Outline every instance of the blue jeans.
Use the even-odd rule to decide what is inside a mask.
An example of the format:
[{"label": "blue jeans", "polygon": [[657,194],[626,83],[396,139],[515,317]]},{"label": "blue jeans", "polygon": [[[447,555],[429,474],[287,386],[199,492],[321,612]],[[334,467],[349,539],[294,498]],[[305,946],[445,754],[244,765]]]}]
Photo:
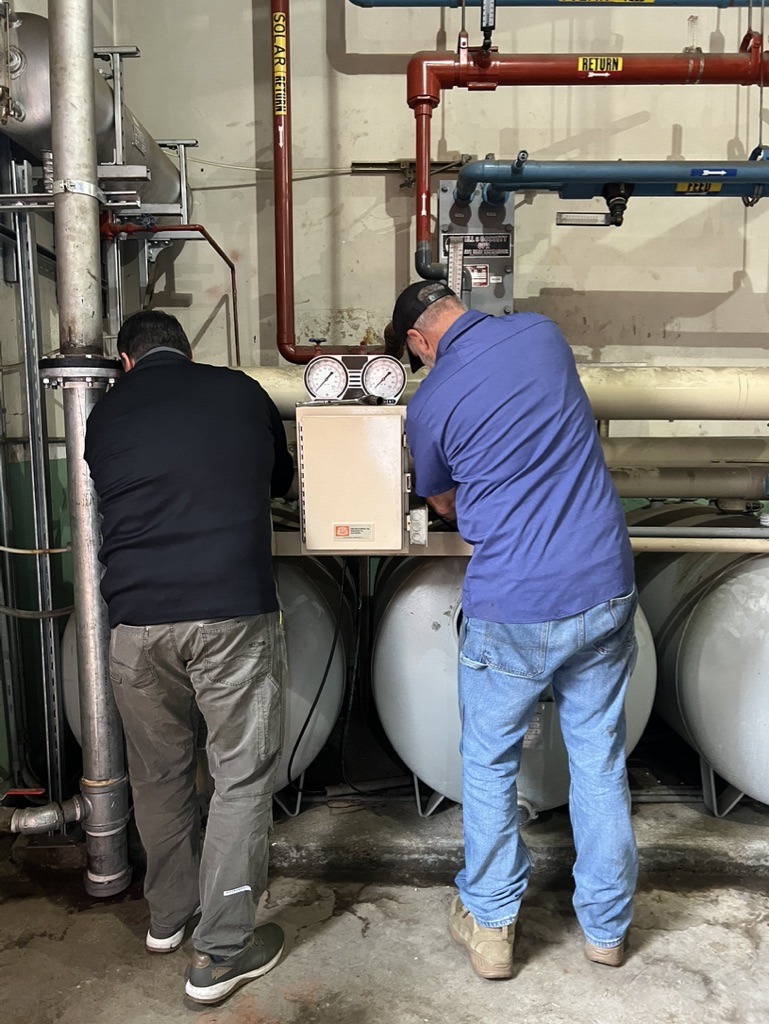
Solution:
[{"label": "blue jeans", "polygon": [[576,850],[574,908],[588,942],[607,949],[620,943],[629,927],[637,873],[637,854],[630,818],[630,800],[626,770],[624,697],[636,654],[634,623],[637,595],[634,591],[567,618],[539,623],[503,624],[468,618],[464,624],[459,657],[459,696],[462,721],[464,866],[456,878],[462,902],[482,927],[502,927],[515,921],[531,870],[530,855],[519,833],[516,784],[524,738],[538,700],[548,685],[552,688],[569,757],[571,778],[569,807]]}]

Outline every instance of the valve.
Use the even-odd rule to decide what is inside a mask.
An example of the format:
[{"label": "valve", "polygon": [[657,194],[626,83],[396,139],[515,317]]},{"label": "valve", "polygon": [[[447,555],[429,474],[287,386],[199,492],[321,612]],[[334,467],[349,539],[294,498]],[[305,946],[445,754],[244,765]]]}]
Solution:
[{"label": "valve", "polygon": [[617,226],[622,226],[629,199],[634,190],[634,185],[629,183],[611,183],[604,186],[602,190],[602,194],[606,200],[612,225]]}]

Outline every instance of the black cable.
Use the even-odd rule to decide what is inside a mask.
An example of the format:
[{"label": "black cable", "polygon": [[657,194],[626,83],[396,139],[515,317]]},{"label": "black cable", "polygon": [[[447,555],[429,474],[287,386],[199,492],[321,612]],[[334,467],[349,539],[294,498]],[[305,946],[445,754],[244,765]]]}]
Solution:
[{"label": "black cable", "polygon": [[346,786],[355,793],[364,796],[371,796],[384,795],[395,789],[402,789],[404,787],[400,784],[375,789],[363,790],[354,785],[347,777],[345,762],[345,754],[350,723],[351,719],[357,680],[361,637],[361,620],[363,604],[363,591],[360,587],[356,614],[356,639],[349,677],[348,699],[344,713],[343,726],[340,753],[340,760],[342,779]]},{"label": "black cable", "polygon": [[74,605],[58,609],[38,611],[12,608],[4,605],[0,605],[0,613],[14,618],[40,620],[65,616],[72,614],[75,610]]}]

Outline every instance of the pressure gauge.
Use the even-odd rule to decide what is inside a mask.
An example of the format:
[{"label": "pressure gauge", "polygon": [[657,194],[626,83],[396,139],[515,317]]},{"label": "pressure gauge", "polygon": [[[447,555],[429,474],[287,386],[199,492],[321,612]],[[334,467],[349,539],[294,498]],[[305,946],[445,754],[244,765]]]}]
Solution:
[{"label": "pressure gauge", "polygon": [[395,402],[401,395],[406,385],[406,372],[402,363],[388,354],[371,358],[363,369],[361,380],[363,388],[369,395],[390,402]]},{"label": "pressure gauge", "polygon": [[347,390],[349,381],[348,371],[342,362],[331,355],[314,357],[307,365],[304,375],[304,384],[312,398],[322,400],[336,400],[341,398]]}]

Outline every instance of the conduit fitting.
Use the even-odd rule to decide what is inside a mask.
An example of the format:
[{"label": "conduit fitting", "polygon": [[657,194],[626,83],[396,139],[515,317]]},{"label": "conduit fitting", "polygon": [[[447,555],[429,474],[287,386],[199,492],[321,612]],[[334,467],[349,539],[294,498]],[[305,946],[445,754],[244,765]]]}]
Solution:
[{"label": "conduit fitting", "polygon": [[629,183],[612,183],[604,186],[602,193],[606,201],[612,226],[622,226],[629,199],[634,190],[634,185]]},{"label": "conduit fitting", "polygon": [[82,796],[76,796],[61,803],[51,803],[43,806],[19,809],[7,808],[0,808],[0,833],[41,834],[60,830],[66,824],[83,820],[87,812],[87,805]]},{"label": "conduit fitting", "polygon": [[519,798],[517,808],[519,825],[522,826],[533,823],[539,816],[538,812],[529,801]]},{"label": "conduit fitting", "polygon": [[89,854],[88,866],[85,877],[85,887],[90,896],[107,897],[123,891],[130,884],[132,869],[127,863],[127,838],[126,829],[130,814],[127,775],[103,782],[81,779],[80,786],[88,811],[84,824]]}]

